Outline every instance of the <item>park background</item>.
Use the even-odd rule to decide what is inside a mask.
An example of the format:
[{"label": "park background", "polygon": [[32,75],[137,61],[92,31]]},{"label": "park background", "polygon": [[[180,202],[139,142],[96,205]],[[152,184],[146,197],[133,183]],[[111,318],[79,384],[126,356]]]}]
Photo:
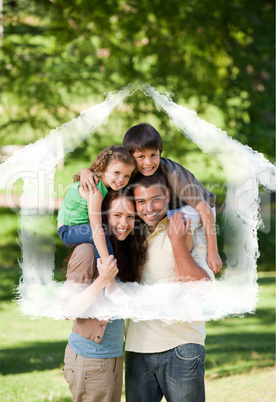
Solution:
[{"label": "park background", "polygon": [[[55,0],[13,0],[0,2],[0,151],[2,163],[11,151],[7,146],[23,146],[42,138],[55,128],[78,116],[80,112],[104,100],[107,92],[119,90],[130,82],[146,82],[161,92],[169,92],[175,102],[196,111],[201,118],[227,131],[228,135],[262,153],[273,163],[275,154],[274,119],[274,66],[275,14],[274,1],[240,0],[211,2],[210,0],[158,0],[150,2],[143,0],[77,1]],[[71,322],[48,319],[35,320],[21,315],[14,300],[14,290],[19,281],[21,252],[18,242],[18,208],[8,208],[5,202],[8,193],[12,193],[16,203],[23,187],[19,180],[13,187],[0,194],[0,328],[0,399],[4,401],[70,401],[70,394],[61,372],[64,351],[71,326]],[[256,313],[207,323],[206,356],[207,401],[272,401],[275,397],[275,214],[273,195],[261,190],[261,212],[265,225],[258,233],[260,252],[258,263],[258,281],[260,285],[260,299]],[[56,171],[55,186],[58,200],[62,198],[75,173],[83,166],[88,166],[100,150],[109,145],[121,144],[123,135],[129,127],[140,122],[148,122],[156,127],[164,139],[164,155],[184,165],[208,188],[217,194],[218,234],[220,254],[224,259],[221,214],[226,190],[223,171],[217,162],[184,137],[169,120],[166,114],[156,109],[152,100],[139,91],[125,100],[120,110],[112,113],[107,122],[65,159]],[[62,280],[61,267],[68,252],[56,236],[56,279]]]}]

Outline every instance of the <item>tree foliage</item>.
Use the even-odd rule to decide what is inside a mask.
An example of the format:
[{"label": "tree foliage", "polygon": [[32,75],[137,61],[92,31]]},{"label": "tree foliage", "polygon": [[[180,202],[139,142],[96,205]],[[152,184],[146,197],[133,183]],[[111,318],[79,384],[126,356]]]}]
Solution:
[{"label": "tree foliage", "polygon": [[[0,52],[2,115],[0,122],[2,135],[16,132],[26,123],[35,130],[47,130],[75,115],[75,99],[90,99],[109,91],[117,90],[128,83],[135,80],[147,82],[159,90],[173,92],[175,101],[184,104],[193,104],[198,113],[204,113],[211,104],[223,112],[223,127],[236,139],[262,152],[269,158],[274,158],[274,47],[274,2],[270,0],[218,0],[214,3],[207,0],[155,0],[151,2],[132,0],[77,0],[73,2],[66,0],[11,0],[4,5],[4,35]],[[129,114],[130,125],[134,115],[137,119],[145,112],[138,96],[127,101],[134,114]],[[146,105],[147,110],[155,112],[154,105]]]}]

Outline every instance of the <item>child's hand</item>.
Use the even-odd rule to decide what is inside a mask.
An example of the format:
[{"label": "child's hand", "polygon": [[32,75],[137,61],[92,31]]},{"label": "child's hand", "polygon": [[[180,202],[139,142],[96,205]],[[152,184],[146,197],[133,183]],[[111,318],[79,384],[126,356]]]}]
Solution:
[{"label": "child's hand", "polygon": [[191,236],[190,228],[191,224],[191,219],[189,218],[186,222],[186,220],[181,212],[179,212],[175,214],[170,218],[170,223],[167,229],[167,232],[170,239],[171,243],[174,243],[180,240],[180,241],[184,241],[187,247],[187,244],[188,240]]},{"label": "child's hand", "polygon": [[103,280],[105,284],[112,282],[118,273],[119,271],[117,267],[117,261],[114,257],[113,255],[109,255],[109,257],[104,259],[104,262],[100,257],[97,261],[97,268],[99,273],[99,277]]},{"label": "child's hand", "polygon": [[86,192],[94,194],[98,189],[96,186],[97,183],[98,185],[99,180],[97,176],[88,168],[83,168],[80,172],[80,185],[84,192]]},{"label": "child's hand", "polygon": [[207,260],[207,262],[209,266],[216,275],[221,269],[222,267],[222,261],[218,253],[216,252],[214,253],[208,253]]}]

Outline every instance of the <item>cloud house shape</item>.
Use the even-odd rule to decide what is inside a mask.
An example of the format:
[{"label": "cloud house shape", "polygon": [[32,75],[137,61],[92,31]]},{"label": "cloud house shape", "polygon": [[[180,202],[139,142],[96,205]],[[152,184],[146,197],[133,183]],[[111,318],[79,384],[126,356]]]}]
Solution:
[{"label": "cloud house shape", "polygon": [[[257,235],[257,231],[262,223],[259,213],[260,205],[259,184],[271,191],[276,191],[275,165],[266,160],[263,155],[228,136],[226,132],[221,130],[199,118],[195,112],[176,104],[166,94],[161,94],[148,84],[139,85],[129,84],[117,93],[109,95],[105,101],[90,108],[71,121],[51,131],[49,135],[21,149],[0,166],[0,188],[6,189],[19,179],[23,180],[23,191],[20,201],[19,233],[22,252],[22,276],[19,283],[17,300],[23,314],[39,317],[44,316],[60,319],[67,317],[125,318],[129,317],[136,320],[158,318],[168,322],[172,320],[192,321],[218,319],[233,314],[241,315],[255,310],[258,295],[257,274],[257,259],[259,255]],[[53,215],[54,189],[54,178],[55,170],[61,156],[57,151],[57,142],[63,140],[65,155],[71,152],[103,124],[113,110],[120,107],[125,98],[132,95],[137,90],[152,98],[157,108],[163,110],[185,137],[196,144],[203,152],[211,155],[222,166],[226,178],[227,192],[224,210],[224,240],[226,247],[227,268],[224,275],[218,280],[210,282],[169,283],[146,286],[128,283],[122,285],[125,291],[132,297],[132,301],[126,305],[115,306],[101,297],[79,315],[63,309],[64,301],[68,295],[63,283],[54,281],[53,274],[55,265],[54,256],[55,245],[52,233],[56,225]],[[80,291],[72,285],[71,292]]]}]

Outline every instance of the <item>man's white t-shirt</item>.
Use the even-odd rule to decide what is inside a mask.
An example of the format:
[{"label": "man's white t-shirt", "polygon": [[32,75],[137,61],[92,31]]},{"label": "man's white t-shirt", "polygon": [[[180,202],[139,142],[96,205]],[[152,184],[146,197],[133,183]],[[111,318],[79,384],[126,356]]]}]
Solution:
[{"label": "man's white t-shirt", "polygon": [[[134,322],[130,320],[127,331],[125,350],[140,353],[156,353],[165,351],[186,343],[194,343],[204,345],[205,337],[205,322],[193,322],[191,323],[178,321],[168,325],[161,320],[151,320]],[[151,285],[162,282],[173,282],[175,278],[175,263],[171,243],[167,233],[167,227],[170,225],[167,216],[158,225],[153,233],[147,238],[148,244],[148,258],[143,270],[143,274],[141,284]],[[206,263],[203,267],[211,277],[212,272]]]}]

